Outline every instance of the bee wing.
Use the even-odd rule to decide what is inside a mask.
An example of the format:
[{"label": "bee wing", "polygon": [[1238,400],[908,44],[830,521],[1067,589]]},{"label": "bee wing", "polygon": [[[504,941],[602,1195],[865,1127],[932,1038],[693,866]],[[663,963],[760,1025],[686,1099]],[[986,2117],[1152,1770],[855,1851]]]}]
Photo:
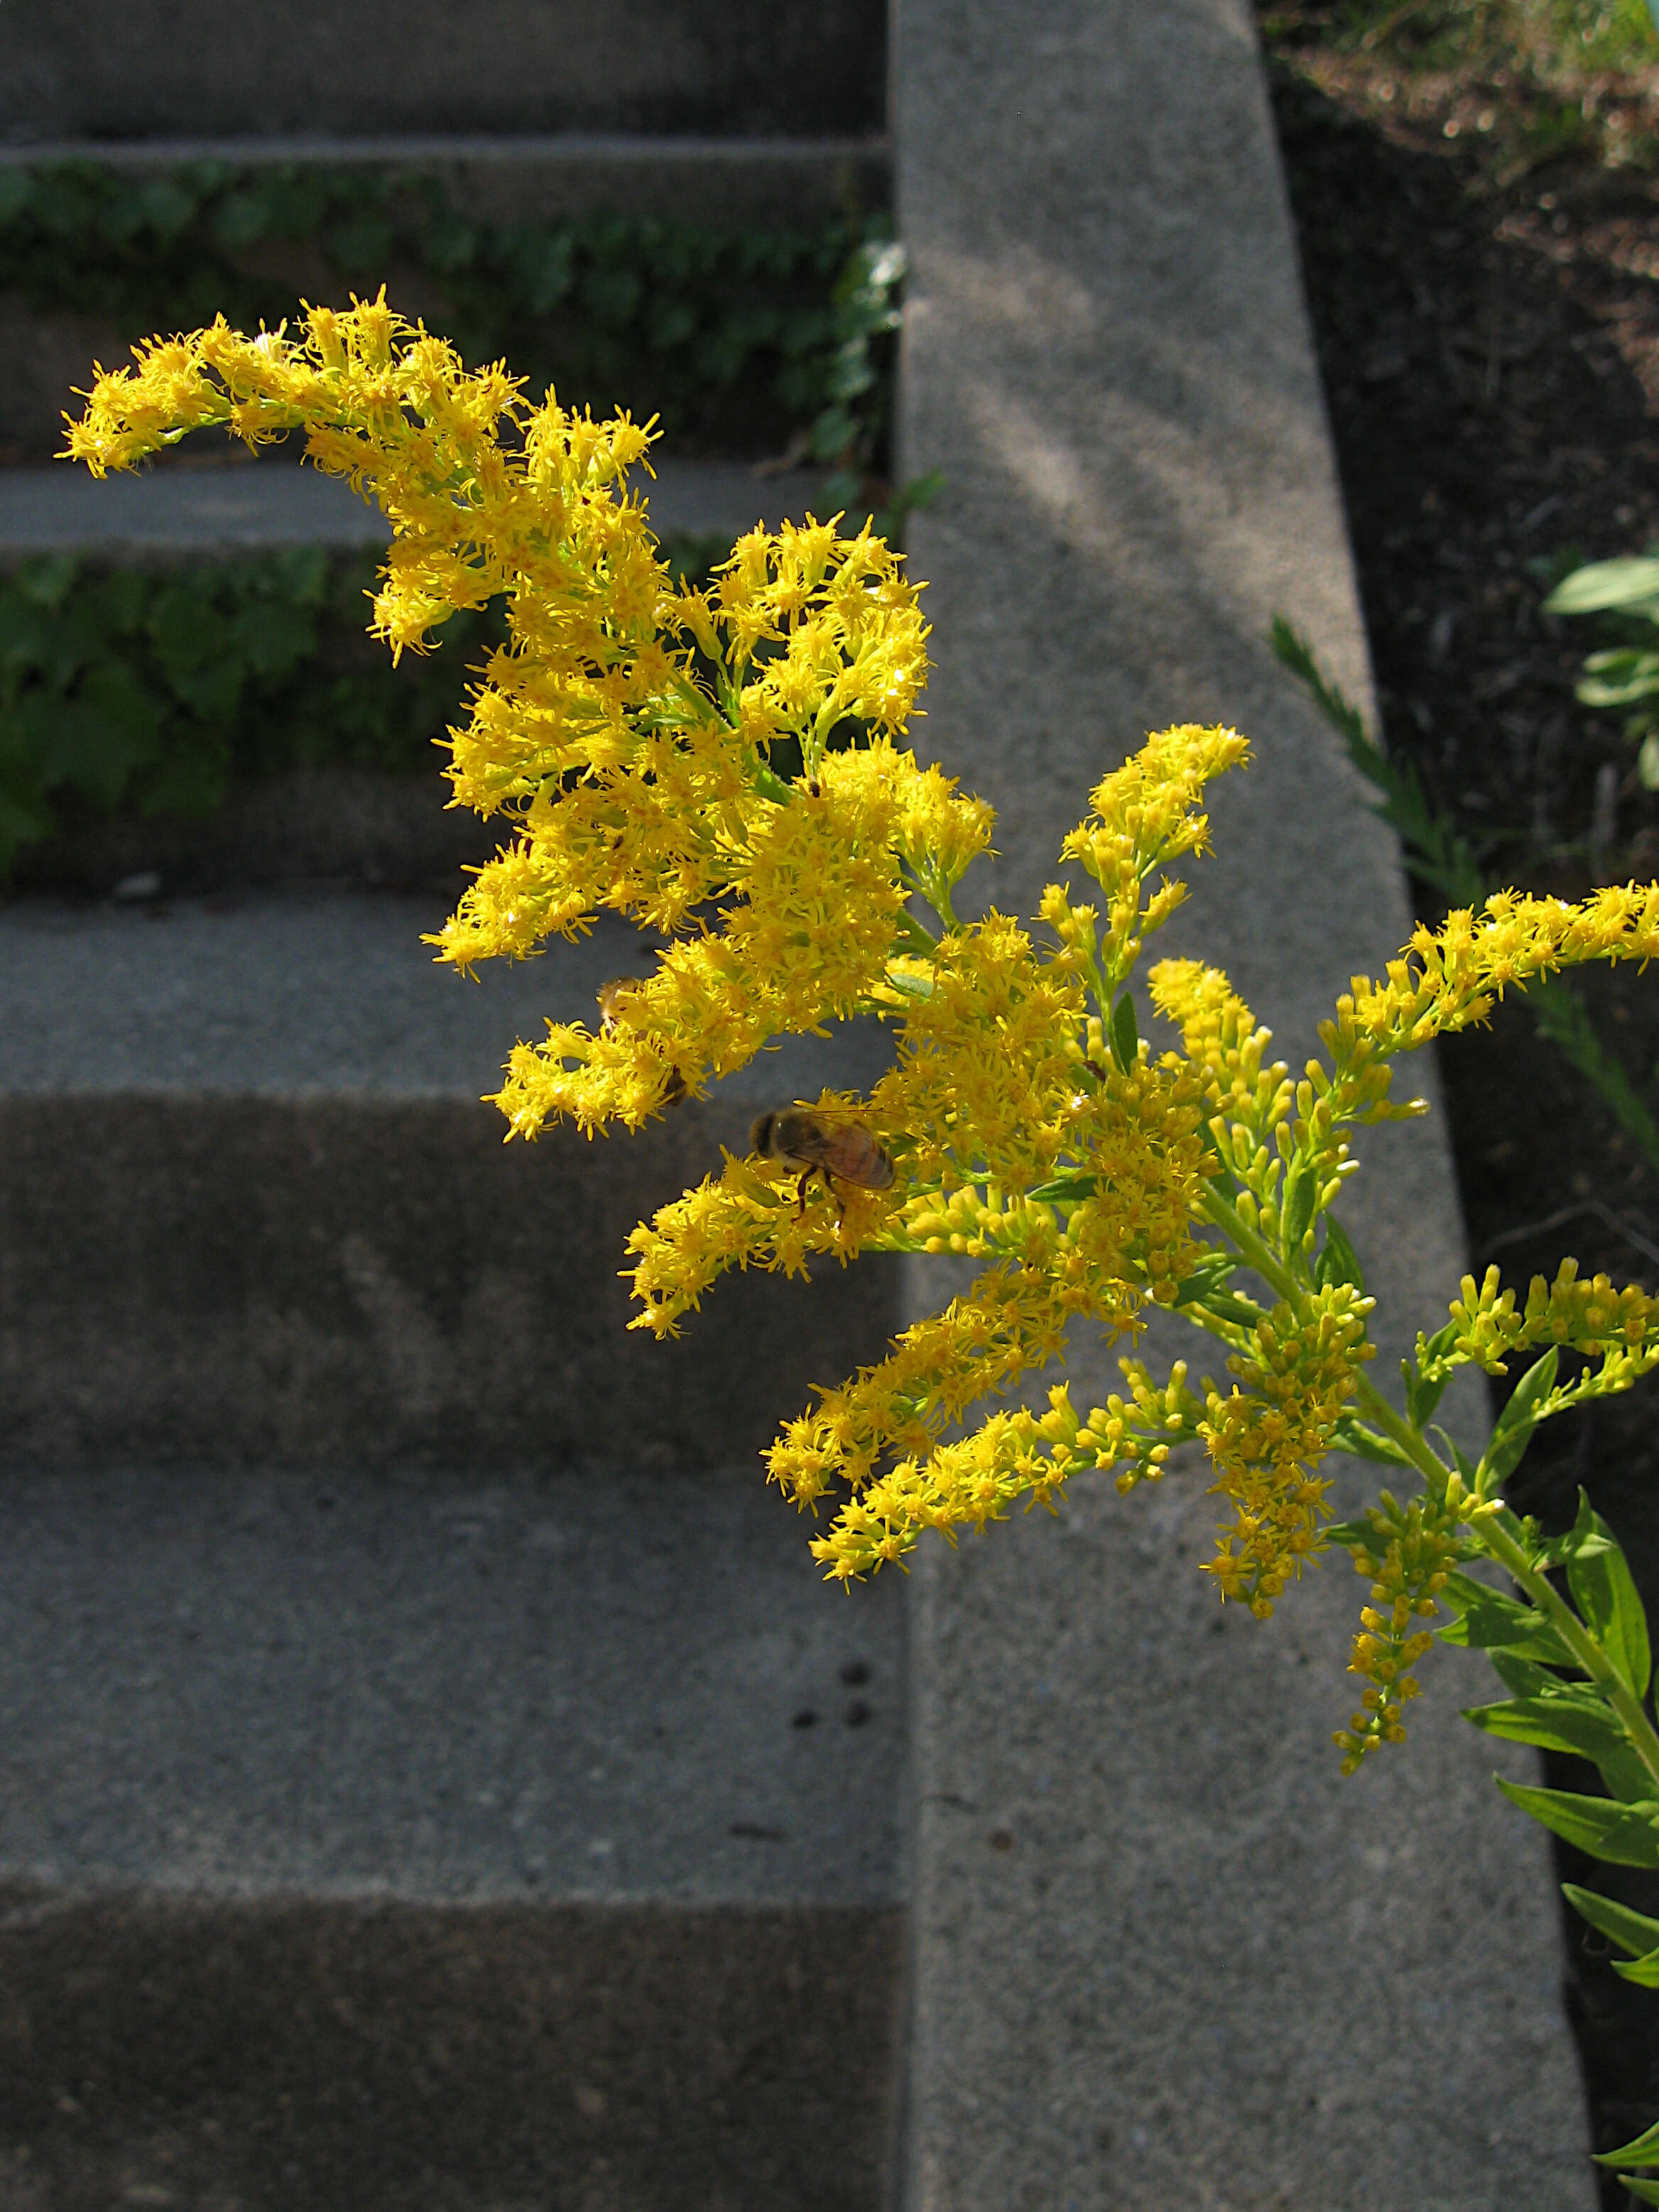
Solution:
[{"label": "bee wing", "polygon": [[870,1130],[860,1123],[837,1125],[827,1130],[822,1164],[832,1174],[840,1176],[842,1180],[872,1190],[888,1188],[895,1176],[892,1161]]}]

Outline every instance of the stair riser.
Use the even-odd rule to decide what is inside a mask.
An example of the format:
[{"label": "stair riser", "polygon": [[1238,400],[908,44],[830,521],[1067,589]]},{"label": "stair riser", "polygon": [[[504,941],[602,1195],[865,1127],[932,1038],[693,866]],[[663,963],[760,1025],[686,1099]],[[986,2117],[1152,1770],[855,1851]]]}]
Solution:
[{"label": "stair riser", "polygon": [[507,1146],[495,1110],[453,1101],[290,1100],[110,1096],[5,1098],[0,1115],[0,1453],[51,1466],[112,1457],[314,1466],[546,1467],[619,1453],[636,1464],[706,1467],[744,1458],[808,1401],[811,1383],[835,1382],[878,1352],[899,1322],[897,1263],[874,1256],[805,1285],[758,1273],[724,1280],[670,1345],[625,1328],[635,1310],[619,1273],[633,1223],[746,1145],[746,1115],[728,1107],[687,1105],[644,1136],[587,1143],[567,1132]]},{"label": "stair riser", "polygon": [[171,1900],[142,1895],[21,1903],[0,1930],[0,2045],[8,2090],[0,2129],[0,2195],[20,2212],[103,2212],[120,2203],[238,2208],[244,2212],[876,2212],[887,2202],[902,1932],[896,1911],[562,1906],[550,1909]]},{"label": "stair riser", "polygon": [[489,0],[459,11],[450,0],[407,0],[396,18],[397,67],[388,68],[386,11],[358,0],[321,9],[312,0],[275,0],[229,40],[211,0],[175,0],[163,39],[149,20],[112,0],[88,0],[72,16],[52,9],[25,11],[0,28],[0,130],[12,138],[466,131],[519,132],[637,131],[761,135],[866,132],[880,127],[884,101],[885,9],[882,0],[830,0],[781,9],[773,0],[726,0],[715,9],[680,0],[631,0],[624,9],[582,0]]}]

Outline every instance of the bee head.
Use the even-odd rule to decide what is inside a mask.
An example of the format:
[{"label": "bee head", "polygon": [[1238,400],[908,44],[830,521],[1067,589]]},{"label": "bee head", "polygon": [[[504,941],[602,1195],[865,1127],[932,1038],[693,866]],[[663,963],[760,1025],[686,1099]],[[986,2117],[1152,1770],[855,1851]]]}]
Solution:
[{"label": "bee head", "polygon": [[758,1156],[763,1158],[769,1157],[775,1125],[777,1117],[775,1112],[769,1110],[757,1118],[751,1128],[751,1149]]}]

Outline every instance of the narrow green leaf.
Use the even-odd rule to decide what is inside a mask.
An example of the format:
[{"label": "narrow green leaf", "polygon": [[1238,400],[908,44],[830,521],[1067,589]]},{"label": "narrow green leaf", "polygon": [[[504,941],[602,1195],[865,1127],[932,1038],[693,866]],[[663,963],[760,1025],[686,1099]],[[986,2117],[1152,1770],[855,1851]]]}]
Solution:
[{"label": "narrow green leaf", "polygon": [[1565,578],[1543,603],[1545,611],[1555,614],[1575,614],[1641,605],[1659,595],[1659,558],[1629,556],[1585,565]]},{"label": "narrow green leaf", "polygon": [[1659,2165],[1659,2122],[1656,2124],[1630,2142],[1607,2153],[1595,2155],[1595,2162],[1607,2166],[1646,2166]]},{"label": "narrow green leaf", "polygon": [[1099,1176],[1079,1172],[1054,1178],[1027,1193],[1029,1199],[1045,1203],[1079,1203],[1094,1194],[1098,1188]]},{"label": "narrow green leaf", "polygon": [[1651,1674],[1650,1644],[1645,1613],[1627,1562],[1611,1530],[1581,1491],[1580,1511],[1572,1533],[1572,1548],[1564,1554],[1570,1589],[1580,1614],[1607,1653],[1623,1681],[1638,1699],[1645,1696]]},{"label": "narrow green leaf", "polygon": [[1632,1962],[1612,1961],[1613,1970],[1623,1978],[1639,1987],[1651,1988],[1659,1987],[1659,1948]]},{"label": "narrow green leaf", "polygon": [[1350,1414],[1340,1418],[1331,1438],[1331,1449],[1349,1455],[1387,1465],[1412,1466],[1408,1455],[1385,1435],[1370,1429]]},{"label": "narrow green leaf", "polygon": [[1597,1766],[1613,1797],[1625,1805],[1649,1802],[1656,1784],[1628,1741],[1618,1720],[1586,1686],[1559,1685],[1553,1694],[1517,1697],[1503,1703],[1464,1710],[1463,1717],[1497,1738],[1589,1759]]},{"label": "narrow green leaf", "polygon": [[1612,1863],[1659,1869],[1659,1804],[1650,1800],[1632,1803],[1514,1784],[1499,1777],[1497,1784],[1506,1798],[1547,1828],[1595,1856]]},{"label": "narrow green leaf", "polygon": [[1625,2173],[1620,2178],[1628,2195],[1644,2204],[1659,2205],[1659,2182],[1640,2180]]},{"label": "narrow green leaf", "polygon": [[1325,1238],[1313,1271],[1315,1282],[1321,1288],[1335,1284],[1348,1284],[1363,1293],[1364,1287],[1363,1270],[1354,1247],[1333,1215],[1327,1213]]},{"label": "narrow green leaf", "polygon": [[1110,1044],[1113,1056],[1121,1069],[1127,1073],[1133,1068],[1137,1060],[1138,1029],[1133,995],[1126,989],[1120,995],[1112,1011],[1110,1024]]},{"label": "narrow green leaf", "polygon": [[1317,1197],[1317,1179],[1306,1163],[1297,1162],[1291,1169],[1286,1181],[1281,1218],[1283,1249],[1288,1259],[1298,1253],[1312,1222]]},{"label": "narrow green leaf", "polygon": [[1659,1921],[1634,1911],[1596,1893],[1573,1884],[1563,1884],[1563,1893],[1577,1913],[1596,1929],[1630,1954],[1641,1957],[1659,1944]]},{"label": "narrow green leaf", "polygon": [[1523,1455],[1540,1416],[1538,1408],[1554,1386],[1559,1358],[1553,1346],[1523,1375],[1494,1426],[1482,1459],[1482,1468],[1492,1482],[1503,1483],[1514,1470]]}]

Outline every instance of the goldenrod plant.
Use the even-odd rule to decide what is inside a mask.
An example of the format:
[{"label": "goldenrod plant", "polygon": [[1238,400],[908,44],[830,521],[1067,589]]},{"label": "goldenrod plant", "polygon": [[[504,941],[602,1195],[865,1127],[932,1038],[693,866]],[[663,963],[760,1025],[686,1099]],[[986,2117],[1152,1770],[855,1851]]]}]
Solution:
[{"label": "goldenrod plant", "polygon": [[[133,368],[98,376],[68,450],[100,476],[210,424],[255,445],[301,430],[312,463],[377,499],[395,530],[371,625],[396,653],[423,650],[453,614],[500,599],[507,625],[448,740],[454,802],[502,819],[506,840],[432,943],[453,967],[528,956],[614,912],[667,940],[652,971],[609,985],[592,1025],[562,1023],[514,1051],[497,1099],[512,1135],[631,1128],[750,1062],[770,1038],[865,1012],[892,1025],[895,1060],[866,1097],[831,1090],[762,1118],[752,1153],[731,1157],[630,1237],[637,1327],[668,1336],[731,1267],[801,1273],[869,1251],[964,1255],[981,1264],[971,1285],[787,1425],[766,1456],[770,1477],[799,1507],[830,1515],[811,1551],[843,1583],[1056,1495],[1077,1472],[1109,1469],[1122,1492],[1205,1458],[1221,1525],[1205,1569],[1218,1596],[1264,1617],[1323,1551],[1342,1547],[1369,1587],[1348,1663],[1364,1688],[1337,1740],[1346,1771],[1399,1740],[1432,1637],[1486,1649],[1509,1695],[1468,1716],[1493,1735],[1591,1758],[1610,1796],[1501,1784],[1518,1806],[1603,1859],[1659,1867],[1659,1739],[1650,1717],[1648,1629],[1624,1556],[1590,1507],[1555,1538],[1507,1508],[1502,1488],[1543,1419],[1634,1383],[1659,1360],[1659,1299],[1563,1266],[1524,1290],[1465,1278],[1441,1327],[1419,1337],[1396,1397],[1371,1380],[1373,1299],[1338,1218],[1354,1127],[1424,1110],[1390,1096],[1395,1060],[1486,1016],[1496,998],[1591,960],[1646,962],[1659,952],[1659,885],[1604,888],[1577,904],[1503,891],[1452,914],[1340,997],[1299,1078],[1268,1057],[1269,1035],[1218,969],[1189,958],[1143,965],[1147,944],[1185,896],[1176,867],[1206,848],[1206,783],[1247,762],[1246,739],[1226,727],[1170,727],[1098,781],[1034,920],[957,915],[956,886],[991,844],[992,811],[902,744],[928,666],[921,592],[885,543],[814,521],[742,538],[705,590],[673,579],[632,483],[647,471],[651,428],[532,403],[500,365],[469,374],[446,343],[399,320],[381,299],[250,339],[222,324],[140,349]],[[1006,1394],[1056,1360],[1079,1323],[1122,1346],[1123,1389],[1088,1408],[1056,1387],[1036,1411]],[[1521,1376],[1478,1457],[1432,1425],[1449,1378],[1463,1365]],[[1396,1484],[1358,1522],[1332,1523],[1324,1463],[1333,1451],[1382,1463]],[[1153,1307],[1182,1317],[1213,1346],[1214,1368],[1153,1371],[1134,1348]],[[1581,1896],[1582,1908],[1659,1982],[1659,1923]],[[1659,2167],[1659,2130],[1616,2156]],[[1503,1569],[1515,1595],[1468,1571],[1482,1560]]]}]

